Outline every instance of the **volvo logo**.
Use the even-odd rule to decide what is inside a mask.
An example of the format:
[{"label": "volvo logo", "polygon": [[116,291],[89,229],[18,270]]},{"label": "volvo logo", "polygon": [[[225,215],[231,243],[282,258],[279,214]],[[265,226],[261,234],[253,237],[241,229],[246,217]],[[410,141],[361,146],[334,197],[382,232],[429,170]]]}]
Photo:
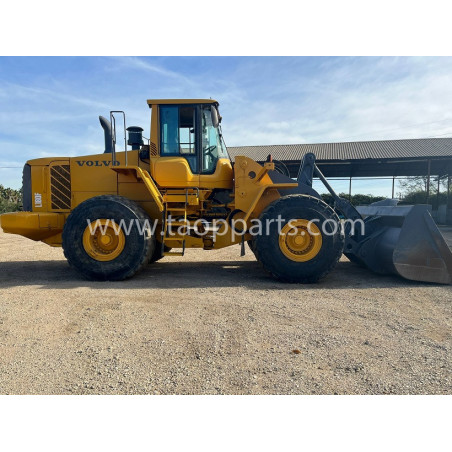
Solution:
[{"label": "volvo logo", "polygon": [[80,160],[77,160],[76,163],[80,166],[90,166],[88,167],[94,166],[98,167],[103,166],[109,167],[110,166],[119,166],[121,162],[117,161],[112,162],[111,160],[106,160],[102,161],[96,160],[97,161],[89,160],[84,161]]}]

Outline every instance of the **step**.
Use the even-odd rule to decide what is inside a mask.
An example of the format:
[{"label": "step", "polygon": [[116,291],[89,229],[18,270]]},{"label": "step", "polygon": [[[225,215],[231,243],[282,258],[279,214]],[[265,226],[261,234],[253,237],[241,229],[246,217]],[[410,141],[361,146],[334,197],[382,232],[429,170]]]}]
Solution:
[{"label": "step", "polygon": [[169,242],[182,242],[185,240],[181,238],[165,237],[163,237],[163,241],[165,244]]},{"label": "step", "polygon": [[193,194],[193,195],[189,194],[187,197],[184,195],[180,194],[174,195],[169,195],[167,194],[163,196],[164,202],[181,202],[185,203],[186,201],[193,205],[193,203],[198,204],[199,202],[199,198],[198,196]]},{"label": "step", "polygon": [[170,221],[172,222],[167,222],[167,226],[185,226],[189,227],[190,225],[190,224],[187,220],[186,222],[180,221]]},{"label": "step", "polygon": [[179,208],[173,207],[175,208],[168,206],[166,206],[167,212],[185,212],[186,210],[186,208]]},{"label": "step", "polygon": [[162,255],[165,256],[184,256],[184,252],[174,252],[170,251],[172,252],[163,252]]}]

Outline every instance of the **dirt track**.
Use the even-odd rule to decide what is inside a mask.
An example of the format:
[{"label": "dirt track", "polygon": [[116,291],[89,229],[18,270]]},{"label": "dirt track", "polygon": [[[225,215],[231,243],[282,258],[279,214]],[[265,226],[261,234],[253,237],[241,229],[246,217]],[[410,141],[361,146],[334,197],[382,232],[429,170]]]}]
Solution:
[{"label": "dirt track", "polygon": [[396,278],[373,275],[343,259],[336,270],[319,284],[308,286],[280,284],[265,275],[250,252],[243,258],[239,258],[239,247],[209,252],[189,250],[184,258],[166,258],[129,281],[117,283],[97,283],[81,280],[69,267],[60,250],[0,231],[0,394],[84,394],[153,393],[170,394],[265,393],[288,394],[309,393],[370,394],[393,393],[452,393],[452,287],[410,282]]}]

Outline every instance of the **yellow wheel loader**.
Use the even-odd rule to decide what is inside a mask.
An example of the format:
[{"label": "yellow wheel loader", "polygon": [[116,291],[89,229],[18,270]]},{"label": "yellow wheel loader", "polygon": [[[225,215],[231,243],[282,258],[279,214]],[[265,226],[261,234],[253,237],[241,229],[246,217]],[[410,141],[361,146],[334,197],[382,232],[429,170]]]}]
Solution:
[{"label": "yellow wheel loader", "polygon": [[[145,140],[141,127],[127,127],[124,111],[111,111],[109,119],[99,117],[105,136],[105,153],[72,157],[41,158],[28,161],[23,169],[23,211],[0,216],[2,230],[55,246],[62,246],[69,264],[85,278],[96,280],[122,280],[132,276],[145,266],[167,256],[182,256],[187,248],[217,249],[241,243],[243,255],[246,241],[263,268],[281,281],[307,283],[315,282],[332,270],[343,253],[355,262],[379,273],[395,273],[410,279],[442,283],[452,283],[452,255],[425,206],[403,207],[388,204],[368,207],[360,212],[347,201],[336,195],[317,166],[313,153],[304,157],[296,180],[290,177],[283,164],[273,162],[270,155],[263,165],[240,155],[231,163],[222,135],[218,101],[209,99],[187,99],[183,100],[147,100],[151,111],[150,138]],[[313,177],[318,177],[334,197],[334,207],[329,207],[312,187]],[[124,147],[117,142],[116,130],[119,119],[124,130]]]}]

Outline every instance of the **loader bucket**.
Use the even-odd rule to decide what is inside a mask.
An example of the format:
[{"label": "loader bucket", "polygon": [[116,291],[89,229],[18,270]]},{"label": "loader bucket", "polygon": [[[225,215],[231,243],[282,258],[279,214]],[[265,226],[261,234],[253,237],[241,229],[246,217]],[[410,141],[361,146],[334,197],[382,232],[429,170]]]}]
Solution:
[{"label": "loader bucket", "polygon": [[347,238],[344,253],[351,261],[364,265],[374,272],[384,274],[395,274],[411,280],[447,284],[452,284],[452,253],[431,216],[427,205],[404,206],[376,205],[370,205],[356,208],[364,219],[365,229],[363,234],[356,234]]}]

